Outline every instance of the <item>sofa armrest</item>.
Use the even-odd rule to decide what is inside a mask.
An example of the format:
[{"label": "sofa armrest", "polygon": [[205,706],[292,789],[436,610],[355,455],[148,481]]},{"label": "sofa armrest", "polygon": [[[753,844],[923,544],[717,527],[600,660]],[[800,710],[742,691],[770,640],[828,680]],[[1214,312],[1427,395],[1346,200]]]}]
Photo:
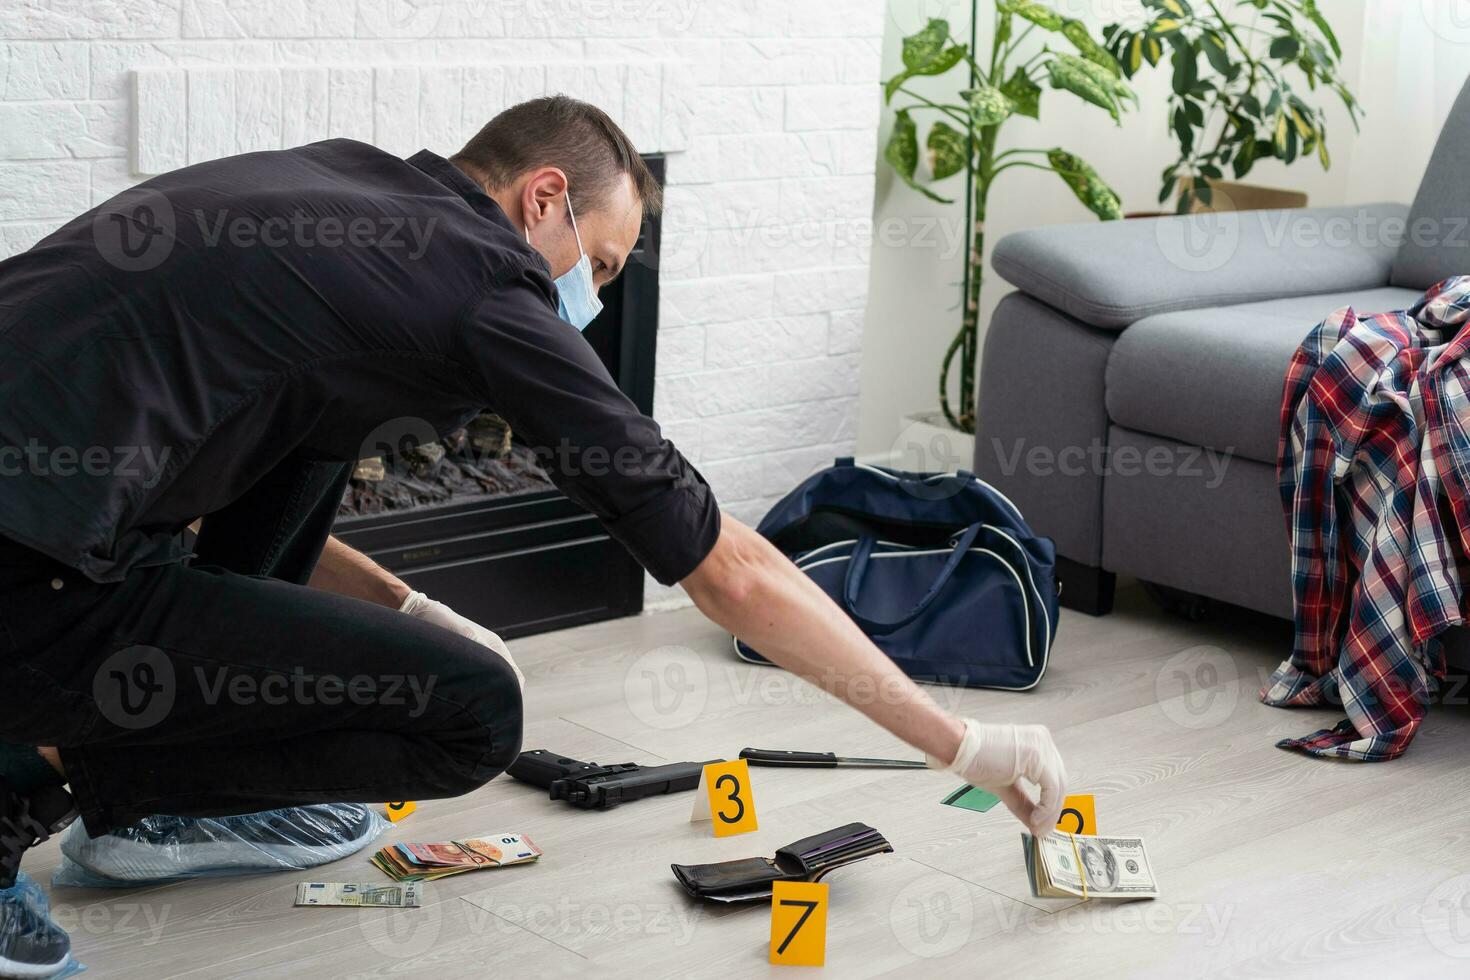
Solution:
[{"label": "sofa armrest", "polygon": [[997,243],[991,260],[996,273],[1025,293],[1090,325],[1116,330],[1155,313],[1388,285],[1397,247],[1403,236],[1407,207],[1397,204],[1374,204],[1349,207],[1229,212],[1044,227],[1010,234]]}]

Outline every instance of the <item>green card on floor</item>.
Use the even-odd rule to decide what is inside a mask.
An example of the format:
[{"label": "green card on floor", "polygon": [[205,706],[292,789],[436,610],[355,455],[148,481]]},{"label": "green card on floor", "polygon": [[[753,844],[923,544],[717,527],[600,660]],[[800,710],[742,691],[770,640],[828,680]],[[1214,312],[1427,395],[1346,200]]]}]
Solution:
[{"label": "green card on floor", "polygon": [[986,812],[1000,802],[997,796],[989,792],[969,785],[965,785],[954,791],[941,800],[943,804],[979,812]]}]

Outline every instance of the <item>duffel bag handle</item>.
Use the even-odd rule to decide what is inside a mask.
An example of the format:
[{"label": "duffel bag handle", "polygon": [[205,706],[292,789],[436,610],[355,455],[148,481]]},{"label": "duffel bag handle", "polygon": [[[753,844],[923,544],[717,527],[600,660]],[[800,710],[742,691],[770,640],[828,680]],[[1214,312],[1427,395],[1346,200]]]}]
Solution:
[{"label": "duffel bag handle", "polygon": [[873,536],[865,536],[858,541],[849,562],[843,590],[843,601],[847,612],[868,635],[884,635],[905,626],[923,614],[948,583],[983,528],[983,524],[975,523],[966,528],[957,541],[951,554],[933,583],[911,611],[896,621],[884,622],[870,619],[861,615],[857,610],[858,597],[876,542]]}]

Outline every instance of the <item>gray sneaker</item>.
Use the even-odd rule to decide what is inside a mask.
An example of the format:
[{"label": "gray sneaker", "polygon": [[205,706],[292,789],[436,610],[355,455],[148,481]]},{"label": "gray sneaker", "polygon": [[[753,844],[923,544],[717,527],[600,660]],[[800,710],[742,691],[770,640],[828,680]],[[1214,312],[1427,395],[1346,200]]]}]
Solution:
[{"label": "gray sneaker", "polygon": [[146,818],[134,825],[94,839],[74,831],[63,838],[60,849],[67,858],[92,874],[118,882],[135,883],[217,875],[244,874],[306,869],[335,861],[361,851],[380,835],[386,824],[362,804],[323,804],[219,818],[189,818],[159,815]]},{"label": "gray sneaker", "polygon": [[68,964],[70,955],[70,938],[50,920],[48,903],[39,887],[22,875],[16,885],[0,892],[0,978],[43,978],[55,976]]}]

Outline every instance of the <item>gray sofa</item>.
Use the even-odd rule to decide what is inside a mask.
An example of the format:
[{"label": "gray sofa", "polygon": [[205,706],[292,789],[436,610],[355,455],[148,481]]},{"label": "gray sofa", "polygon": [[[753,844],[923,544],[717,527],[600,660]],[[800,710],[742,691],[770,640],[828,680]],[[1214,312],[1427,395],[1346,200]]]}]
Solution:
[{"label": "gray sofa", "polygon": [[1405,308],[1440,278],[1470,272],[1470,89],[1468,84],[1452,110],[1413,204],[1248,212],[1056,226],[1012,234],[998,242],[992,259],[996,272],[1017,289],[1001,301],[985,336],[979,399],[975,472],[1014,499],[1035,529],[1057,542],[1063,604],[1098,615],[1110,610],[1116,573],[1283,617],[1292,616],[1288,547],[1275,470],[1283,378],[1293,352],[1308,331],[1334,309],[1351,304],[1360,314]]}]

